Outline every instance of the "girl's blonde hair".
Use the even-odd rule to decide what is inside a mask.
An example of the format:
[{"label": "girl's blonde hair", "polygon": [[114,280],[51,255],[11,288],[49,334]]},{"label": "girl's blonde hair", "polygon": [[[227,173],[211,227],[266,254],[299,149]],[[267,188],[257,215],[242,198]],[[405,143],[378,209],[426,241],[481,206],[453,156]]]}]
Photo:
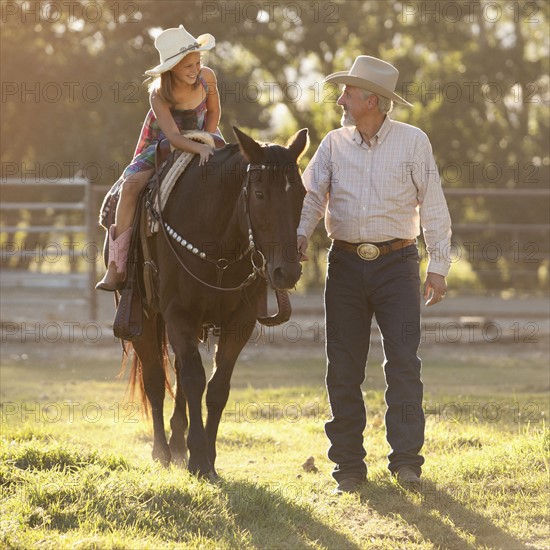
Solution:
[{"label": "girl's blonde hair", "polygon": [[[148,88],[149,95],[154,91],[156,91],[164,101],[171,105],[175,105],[177,103],[173,95],[174,81],[172,71],[170,70],[158,75],[149,83]],[[200,78],[201,73],[200,70],[197,79],[193,86],[194,90],[200,85]],[[202,65],[202,58],[201,63]]]}]

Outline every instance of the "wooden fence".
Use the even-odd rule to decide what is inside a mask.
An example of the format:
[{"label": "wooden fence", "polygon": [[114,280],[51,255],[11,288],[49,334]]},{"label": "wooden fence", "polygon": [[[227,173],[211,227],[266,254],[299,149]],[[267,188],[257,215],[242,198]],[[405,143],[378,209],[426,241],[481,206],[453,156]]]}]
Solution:
[{"label": "wooden fence", "polygon": [[[14,298],[10,290],[15,288],[22,289],[44,290],[40,295],[43,301],[68,299],[57,290],[74,289],[78,296],[69,299],[86,308],[88,320],[98,320],[98,301],[95,289],[98,266],[102,269],[102,236],[97,223],[97,215],[101,199],[108,188],[104,186],[92,186],[87,180],[74,178],[51,181],[26,181],[11,179],[0,180],[0,189],[2,200],[0,204],[0,216],[2,280],[2,308],[6,310],[20,302],[20,297]],[[547,261],[549,257],[548,245],[549,223],[505,223],[497,224],[475,223],[462,223],[454,221],[453,226],[454,235],[463,241],[471,235],[473,239],[487,231],[506,232],[519,243],[526,242],[525,236],[535,236],[546,247],[537,251],[537,259]],[[549,189],[496,189],[458,188],[445,190],[448,201],[473,197],[506,198],[513,200],[549,200],[550,194]],[[507,255],[518,254],[525,251],[508,250]],[[29,292],[28,300],[36,299],[36,293]]]},{"label": "wooden fence", "polygon": [[[2,280],[2,318],[7,311],[24,301],[40,299],[42,303],[53,302],[59,304],[65,299],[86,308],[89,319],[97,320],[96,277],[96,265],[101,254],[97,231],[97,214],[94,210],[94,191],[89,181],[81,178],[71,178],[52,181],[38,180],[4,179],[0,182],[0,217]],[[74,296],[68,298],[60,290],[75,290]],[[20,292],[13,292],[17,289],[29,289],[28,296]],[[33,290],[43,291],[37,295]]]}]

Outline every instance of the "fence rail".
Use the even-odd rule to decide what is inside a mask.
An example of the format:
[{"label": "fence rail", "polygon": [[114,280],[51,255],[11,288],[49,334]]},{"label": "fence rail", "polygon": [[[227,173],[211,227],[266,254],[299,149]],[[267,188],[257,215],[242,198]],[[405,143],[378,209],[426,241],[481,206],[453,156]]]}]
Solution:
[{"label": "fence rail", "polygon": [[[1,260],[2,264],[9,262],[15,251],[15,242],[6,242],[6,237],[20,233],[31,235],[40,235],[83,234],[87,243],[96,242],[96,215],[93,211],[93,193],[91,183],[84,178],[62,179],[54,181],[42,180],[29,180],[24,179],[1,179],[0,184],[2,199],[0,210],[2,217],[0,231],[3,235]],[[12,270],[3,269],[2,284],[2,306],[12,306],[20,302],[21,298],[9,297],[9,290],[18,288],[35,289],[80,289],[85,296],[70,298],[71,303],[78,303],[87,308],[89,319],[96,320],[98,315],[95,289],[96,275],[96,262],[87,262],[85,271],[74,273],[45,273],[27,270]],[[12,216],[19,211],[35,214],[42,210],[53,218],[53,223],[47,224],[33,225],[32,216],[16,225],[4,223],[6,213]],[[65,257],[74,255],[74,251],[67,247],[72,243],[56,240],[56,257]],[[66,225],[54,218],[65,212],[75,214],[80,218],[81,223],[77,225]],[[22,249],[15,252],[25,261],[34,259],[35,265],[40,254],[35,250]],[[51,195],[58,195],[67,192],[68,188],[78,192],[78,200],[51,200]],[[60,301],[67,299],[63,296],[57,296],[47,293],[40,299]],[[20,193],[23,188],[35,200],[21,200]],[[48,246],[52,242],[45,239],[45,243],[34,241],[35,247]],[[30,299],[37,299],[31,295]]]},{"label": "fence rail", "polygon": [[[95,321],[98,317],[98,301],[95,289],[97,261],[86,262],[86,266],[78,265],[78,272],[66,273],[42,273],[30,265],[39,263],[39,256],[50,246],[55,245],[55,255],[65,258],[75,252],[64,245],[58,235],[83,235],[87,244],[95,246],[96,260],[100,257],[102,237],[97,222],[97,216],[101,200],[109,187],[92,185],[86,179],[62,179],[54,182],[19,179],[2,179],[0,183],[2,198],[0,205],[2,242],[0,260],[4,267],[13,255],[13,248],[19,246],[17,253],[29,268],[25,270],[6,269],[2,277],[2,305],[16,304],[19,300],[10,296],[9,289],[24,289],[30,301],[35,300],[39,289],[48,289],[44,295],[48,301],[53,299],[53,292],[64,289],[73,291],[72,303],[78,303],[87,308],[88,319]],[[548,223],[524,223],[530,221],[527,213],[525,220],[520,223],[457,223],[453,223],[453,233],[464,240],[466,236],[489,231],[506,232],[519,242],[519,235],[536,235],[539,243],[542,234],[547,241],[550,228]],[[549,200],[550,189],[505,189],[449,188],[444,190],[447,198],[484,197],[509,199]],[[548,249],[537,250],[536,259],[549,260]],[[521,251],[515,250],[502,250],[502,256],[513,257]],[[478,260],[479,251],[473,250],[471,259]],[[520,268],[514,267],[510,273],[521,272]],[[43,216],[48,216],[51,223],[44,223]],[[27,242],[21,235],[29,235]]]}]

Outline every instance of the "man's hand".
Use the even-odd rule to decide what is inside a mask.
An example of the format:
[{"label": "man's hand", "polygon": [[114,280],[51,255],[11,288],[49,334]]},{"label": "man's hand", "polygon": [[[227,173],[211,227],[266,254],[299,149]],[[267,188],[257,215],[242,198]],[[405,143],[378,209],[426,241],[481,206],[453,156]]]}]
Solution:
[{"label": "man's hand", "polygon": [[305,236],[301,235],[298,235],[297,240],[297,245],[298,251],[300,255],[299,261],[308,261],[308,257],[306,253],[308,246],[308,240]]},{"label": "man's hand", "polygon": [[426,300],[425,305],[430,306],[440,302],[445,296],[447,288],[445,277],[439,274],[428,272],[424,285],[424,299]]}]

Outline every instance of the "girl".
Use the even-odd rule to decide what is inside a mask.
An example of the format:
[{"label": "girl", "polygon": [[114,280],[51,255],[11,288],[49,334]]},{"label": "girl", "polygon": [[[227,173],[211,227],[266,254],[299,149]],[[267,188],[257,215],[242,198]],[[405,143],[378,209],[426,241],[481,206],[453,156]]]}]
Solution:
[{"label": "girl", "polygon": [[132,162],[124,171],[114,188],[121,190],[115,216],[115,223],[109,227],[109,263],[106,274],[96,286],[97,289],[112,291],[122,288],[126,275],[126,268],[135,209],[141,192],[154,171],[154,153],[157,142],[166,137],[174,148],[200,155],[199,164],[204,165],[213,153],[213,149],[208,145],[195,142],[181,135],[183,129],[198,129],[221,136],[217,127],[220,119],[220,105],[215,74],[210,68],[201,65],[200,52],[214,48],[215,40],[211,34],[205,34],[195,38],[181,26],[160,32],[155,41],[155,45],[160,55],[160,64],[145,73],[155,78],[149,86],[151,108],[146,116]]}]

